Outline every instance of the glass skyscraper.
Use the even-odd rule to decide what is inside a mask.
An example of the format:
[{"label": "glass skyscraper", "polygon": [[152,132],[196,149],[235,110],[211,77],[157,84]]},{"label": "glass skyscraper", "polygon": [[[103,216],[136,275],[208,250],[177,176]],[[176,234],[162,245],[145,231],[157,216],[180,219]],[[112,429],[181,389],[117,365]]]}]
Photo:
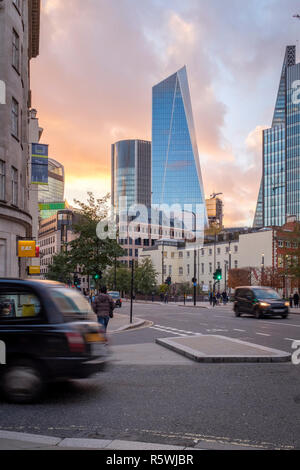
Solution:
[{"label": "glass skyscraper", "polygon": [[65,184],[65,179],[64,166],[55,160],[50,158],[48,160],[48,185],[38,185],[38,198],[40,213],[40,217],[44,219],[48,218],[57,213],[57,210],[65,208],[64,196]]},{"label": "glass skyscraper", "polygon": [[288,216],[296,216],[300,221],[300,64],[296,64],[296,46],[287,46],[285,55],[274,113],[272,127],[263,131],[263,173],[254,222],[254,227],[282,226]]},{"label": "glass skyscraper", "polygon": [[140,140],[123,140],[112,144],[111,159],[111,190],[112,206],[118,209],[119,205],[120,197],[127,197],[127,208],[136,204],[141,204],[150,209],[151,203],[151,142]]},{"label": "glass skyscraper", "polygon": [[196,212],[196,205],[201,205],[206,223],[207,221],[204,192],[199,158],[194,125],[186,67],[184,67],[153,87],[152,94],[152,204],[157,205],[166,204],[170,206],[174,204],[180,205],[183,212],[185,204],[193,206],[191,212]]}]

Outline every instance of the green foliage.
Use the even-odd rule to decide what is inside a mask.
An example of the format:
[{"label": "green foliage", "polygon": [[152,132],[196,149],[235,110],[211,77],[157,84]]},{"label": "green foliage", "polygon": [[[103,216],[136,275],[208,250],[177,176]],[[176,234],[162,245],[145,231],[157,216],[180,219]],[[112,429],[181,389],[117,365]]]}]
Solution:
[{"label": "green foliage", "polygon": [[49,266],[47,275],[45,275],[46,279],[51,280],[67,283],[70,281],[72,282],[73,278],[74,266],[67,252],[62,252],[53,256],[53,263]]},{"label": "green foliage", "polygon": [[[80,266],[84,275],[89,275],[93,276],[100,271],[104,271],[107,267],[112,265],[117,257],[122,256],[124,252],[115,239],[108,239],[102,240],[98,238],[96,231],[98,223],[106,218],[108,214],[108,206],[109,194],[102,198],[95,198],[91,192],[88,192],[88,198],[87,203],[83,203],[77,200],[73,200],[80,208],[80,212],[79,223],[74,227],[74,231],[78,236],[68,244],[69,255],[73,265]],[[101,283],[101,279],[95,279],[96,287]]]},{"label": "green foliage", "polygon": [[[120,292],[130,293],[131,279],[131,271],[127,267],[123,266],[117,266],[116,271],[116,289]],[[115,289],[114,283],[115,273],[115,269],[113,265],[106,271],[103,277],[102,283],[106,285],[110,291]]]},{"label": "green foliage", "polygon": [[155,290],[156,286],[156,278],[157,274],[150,259],[146,258],[135,268],[135,290],[137,293],[150,294]]}]

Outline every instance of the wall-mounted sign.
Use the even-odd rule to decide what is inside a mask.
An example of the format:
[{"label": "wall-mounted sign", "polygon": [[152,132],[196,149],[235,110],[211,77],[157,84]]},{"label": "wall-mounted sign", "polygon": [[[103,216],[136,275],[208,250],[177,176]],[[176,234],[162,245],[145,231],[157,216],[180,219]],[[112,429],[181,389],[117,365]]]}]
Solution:
[{"label": "wall-mounted sign", "polygon": [[29,266],[28,269],[28,274],[31,275],[39,275],[40,273],[40,266]]},{"label": "wall-mounted sign", "polygon": [[35,257],[36,255],[36,241],[20,240],[18,242],[18,257],[23,258],[28,258]]},{"label": "wall-mounted sign", "polygon": [[31,183],[35,184],[48,185],[48,145],[40,144],[32,144],[31,168]]}]

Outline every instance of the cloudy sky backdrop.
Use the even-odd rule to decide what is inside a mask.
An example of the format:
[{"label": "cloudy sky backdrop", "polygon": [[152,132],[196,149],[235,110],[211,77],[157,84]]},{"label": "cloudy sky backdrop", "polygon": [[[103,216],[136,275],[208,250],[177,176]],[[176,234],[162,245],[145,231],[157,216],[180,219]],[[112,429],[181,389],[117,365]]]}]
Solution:
[{"label": "cloudy sky backdrop", "polygon": [[213,192],[223,192],[226,225],[237,226],[252,224],[261,176],[261,130],[271,124],[285,47],[291,44],[299,45],[300,21],[292,18],[293,14],[300,13],[299,0],[184,0],[69,0],[42,0],[40,57],[32,61],[33,106],[37,108],[40,124],[44,129],[42,142],[49,144],[50,156],[64,164],[66,172],[66,196],[69,203],[73,204],[73,198],[85,200],[87,191],[91,191],[100,196],[110,191],[110,144],[118,140],[130,138],[151,139],[151,87],[186,64],[188,75],[206,197]]}]

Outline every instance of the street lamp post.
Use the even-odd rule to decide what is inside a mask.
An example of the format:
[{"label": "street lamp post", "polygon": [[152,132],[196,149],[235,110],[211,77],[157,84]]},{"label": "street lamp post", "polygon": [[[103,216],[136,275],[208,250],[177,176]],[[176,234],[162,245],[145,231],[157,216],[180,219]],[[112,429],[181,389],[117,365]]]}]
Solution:
[{"label": "street lamp post", "polygon": [[262,253],[262,263],[261,265],[262,269],[261,274],[262,272],[261,279],[262,287],[264,284],[264,253]]}]

